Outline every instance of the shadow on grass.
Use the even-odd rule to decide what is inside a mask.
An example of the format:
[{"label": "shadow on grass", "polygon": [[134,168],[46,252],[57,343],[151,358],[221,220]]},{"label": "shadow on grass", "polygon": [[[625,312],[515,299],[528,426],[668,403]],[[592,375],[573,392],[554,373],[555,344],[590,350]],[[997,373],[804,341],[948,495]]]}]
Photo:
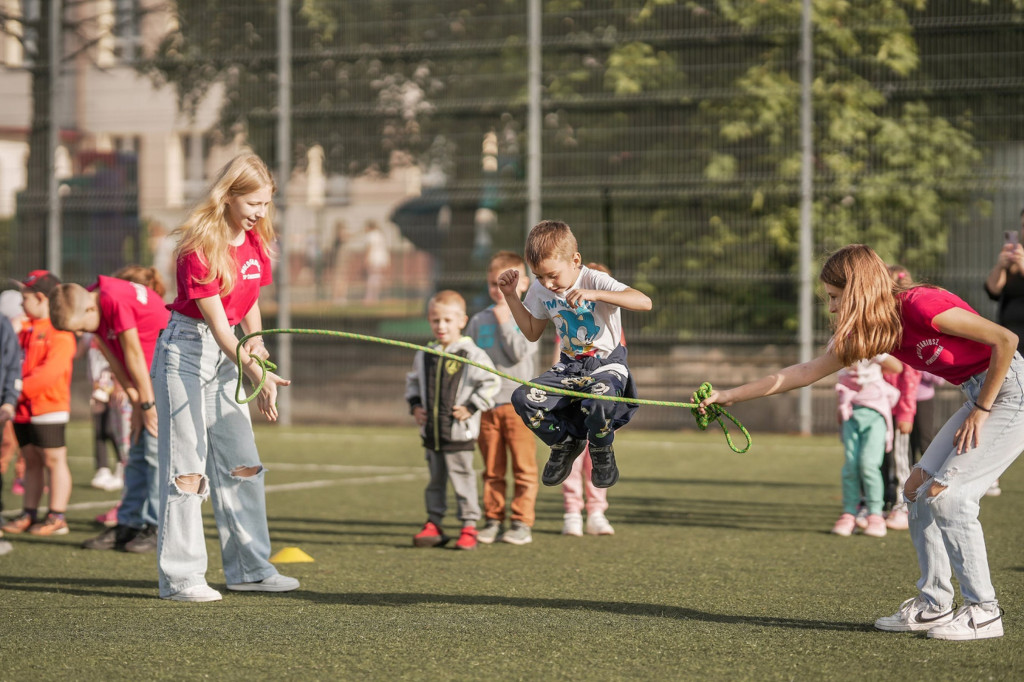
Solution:
[{"label": "shadow on grass", "polygon": [[321,604],[340,604],[356,606],[402,607],[424,605],[490,606],[500,607],[588,611],[635,617],[652,617],[726,624],[809,630],[830,630],[846,632],[874,632],[872,625],[859,622],[844,622],[761,616],[748,616],[712,613],[691,608],[648,603],[496,596],[488,595],[409,593],[319,593],[298,591],[295,595]]},{"label": "shadow on grass", "polygon": [[[156,579],[149,580],[49,577],[25,577],[0,577],[0,590],[45,593],[57,593],[69,595],[91,597],[109,597],[152,600],[157,598],[158,583]],[[135,590],[146,590],[146,593],[139,593]]]},{"label": "shadow on grass", "polygon": [[[780,497],[778,502],[762,502],[747,500],[703,499],[680,497],[661,497],[617,496],[609,498],[608,518],[614,523],[640,525],[724,529],[757,532],[810,532],[829,531],[837,512],[832,505],[795,502],[788,498]],[[561,500],[543,499],[537,502],[537,517],[548,519],[562,517]]]},{"label": "shadow on grass", "polygon": [[631,484],[683,485],[688,486],[711,486],[732,489],[743,487],[766,488],[820,488],[820,484],[813,482],[781,481],[767,481],[763,480],[751,481],[736,480],[727,478],[713,479],[634,477],[624,477],[622,481],[627,481]]}]

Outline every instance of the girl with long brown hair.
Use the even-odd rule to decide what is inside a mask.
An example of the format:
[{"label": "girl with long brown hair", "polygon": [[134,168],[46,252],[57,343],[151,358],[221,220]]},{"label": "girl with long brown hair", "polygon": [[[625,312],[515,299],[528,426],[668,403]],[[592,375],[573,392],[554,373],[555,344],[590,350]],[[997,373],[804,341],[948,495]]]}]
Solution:
[{"label": "girl with long brown hair", "polygon": [[[868,246],[856,244],[841,248],[826,261],[820,276],[834,320],[834,333],[825,353],[808,362],[792,366],[733,389],[714,391],[699,404],[701,410],[714,403],[725,406],[806,386],[854,362],[886,352],[917,370],[926,370],[960,386],[967,402],[944,425],[907,479],[904,494],[909,505],[910,529],[921,572],[916,596],[905,601],[895,614],[877,619],[875,628],[890,631],[926,631],[929,638],[956,640],[980,639],[1003,636],[1002,614],[990,578],[984,538],[978,517],[980,500],[991,483],[1019,456],[1024,438],[1024,360],[1017,352],[1017,335],[977,314],[966,302],[950,292],[936,287],[906,285],[892,278],[883,260]],[[955,607],[951,572],[957,576],[964,604],[958,611]]]}]

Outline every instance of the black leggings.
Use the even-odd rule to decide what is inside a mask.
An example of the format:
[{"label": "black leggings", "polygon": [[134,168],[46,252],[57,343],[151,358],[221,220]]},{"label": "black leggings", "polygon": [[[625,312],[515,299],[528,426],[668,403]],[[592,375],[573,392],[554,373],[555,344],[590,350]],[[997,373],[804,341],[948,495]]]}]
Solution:
[{"label": "black leggings", "polygon": [[107,443],[113,447],[117,461],[120,461],[117,435],[114,426],[114,419],[119,418],[118,410],[108,403],[103,412],[93,413],[94,445],[94,452],[95,468],[109,468],[108,450]]}]

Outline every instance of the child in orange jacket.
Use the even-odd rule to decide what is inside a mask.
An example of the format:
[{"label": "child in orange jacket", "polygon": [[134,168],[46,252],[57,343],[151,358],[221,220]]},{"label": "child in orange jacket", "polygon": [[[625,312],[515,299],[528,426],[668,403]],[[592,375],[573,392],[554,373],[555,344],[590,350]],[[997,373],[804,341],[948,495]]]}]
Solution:
[{"label": "child in orange jacket", "polygon": [[[22,387],[14,420],[14,430],[26,464],[23,513],[3,526],[3,533],[16,534],[27,532],[36,535],[62,535],[69,532],[64,515],[70,498],[72,483],[67,461],[65,430],[70,414],[70,387],[76,340],[73,333],[55,330],[50,321],[48,295],[61,281],[46,270],[35,270],[25,280],[17,282],[22,291],[24,311],[29,319],[19,334],[19,340],[24,356],[22,368]],[[49,513],[41,521],[37,517],[39,504],[44,488],[44,467],[49,473]]]}]

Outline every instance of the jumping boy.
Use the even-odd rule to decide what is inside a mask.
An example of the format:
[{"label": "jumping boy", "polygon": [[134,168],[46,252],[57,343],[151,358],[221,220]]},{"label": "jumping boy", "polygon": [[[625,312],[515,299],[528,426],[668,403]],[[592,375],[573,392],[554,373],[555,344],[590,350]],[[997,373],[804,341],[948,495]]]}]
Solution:
[{"label": "jumping boy", "polygon": [[59,285],[49,294],[51,321],[56,328],[74,332],[92,332],[111,369],[132,400],[132,441],[125,470],[125,484],[115,526],[82,544],[87,549],[122,549],[136,554],[156,550],[159,484],[157,477],[157,421],[154,392],[150,372],[157,338],[167,324],[170,314],[158,293],[141,284],[112,277],[99,276],[97,282],[88,289],[73,283]]},{"label": "jumping boy", "polygon": [[[413,371],[407,375],[405,396],[415,421],[420,427],[430,478],[425,494],[428,519],[414,539],[416,547],[440,546],[449,542],[441,527],[447,508],[447,481],[451,482],[458,504],[458,518],[464,524],[455,549],[470,550],[477,546],[476,523],[480,516],[475,472],[473,468],[474,442],[480,431],[481,412],[492,409],[500,384],[497,376],[475,366],[419,351],[414,358]],[[468,321],[464,298],[456,292],[446,289],[432,297],[428,305],[428,319],[436,342],[433,346],[449,354],[461,356],[480,364],[492,366],[488,356],[462,333]]]},{"label": "jumping boy", "polygon": [[[70,415],[70,387],[76,342],[73,334],[54,329],[49,318],[48,295],[61,281],[46,270],[34,270],[22,281],[17,281],[23,297],[23,308],[28,320],[19,333],[19,342],[23,351],[22,386],[14,420],[15,433],[26,465],[22,514],[5,524],[2,529],[7,534],[62,535],[69,533],[65,515],[72,488],[71,474],[68,467],[65,431]],[[43,520],[37,519],[38,507],[45,485],[44,469],[49,475],[49,512]]]},{"label": "jumping boy", "polygon": [[[536,439],[515,412],[510,402],[517,383],[500,378],[501,388],[495,399],[496,407],[483,413],[478,442],[485,466],[483,477],[483,501],[486,524],[477,537],[480,542],[489,544],[497,540],[516,545],[532,542],[532,528],[535,518],[535,503],[538,491],[538,471],[536,459]],[[491,258],[487,275],[488,293],[494,304],[470,318],[466,333],[489,357],[498,370],[515,377],[534,376],[536,369],[537,343],[527,340],[517,326],[497,283],[499,275],[509,268],[517,269],[521,276],[517,295],[521,297],[529,285],[524,261],[519,255],[510,251],[500,251]],[[503,532],[506,496],[506,471],[510,463],[514,480],[514,494],[511,505],[511,525],[507,532]]]},{"label": "jumping boy", "polygon": [[[619,343],[622,337],[620,308],[645,312],[653,307],[650,298],[606,274],[583,266],[576,239],[568,225],[561,221],[544,220],[532,228],[526,242],[525,259],[537,277],[522,302],[517,291],[521,273],[514,268],[504,271],[497,282],[520,329],[529,341],[539,340],[549,319],[554,321],[561,344],[560,361],[532,382],[589,394],[635,397],[636,392],[626,361],[626,349]],[[550,487],[561,483],[568,477],[574,462],[588,443],[593,464],[592,481],[596,487],[609,488],[619,479],[613,448],[614,431],[629,422],[638,405],[601,400],[572,398],[521,385],[512,395],[512,405],[523,420],[552,451],[542,474],[542,482]]]}]

